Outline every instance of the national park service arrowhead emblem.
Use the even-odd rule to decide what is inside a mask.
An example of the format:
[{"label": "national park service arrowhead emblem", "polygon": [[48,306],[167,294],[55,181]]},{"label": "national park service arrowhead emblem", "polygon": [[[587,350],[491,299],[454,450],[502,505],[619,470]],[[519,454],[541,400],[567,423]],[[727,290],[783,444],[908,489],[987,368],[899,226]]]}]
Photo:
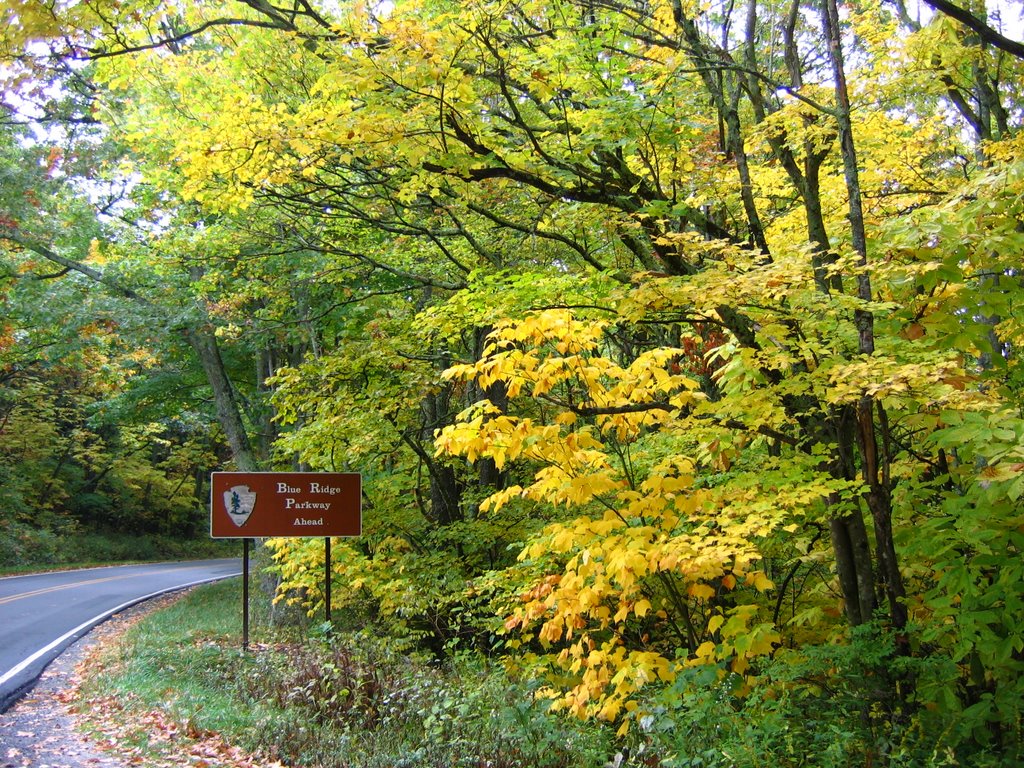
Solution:
[{"label": "national park service arrowhead emblem", "polygon": [[236,526],[243,527],[252,513],[256,502],[257,494],[246,485],[237,485],[223,492],[224,505],[229,516]]}]

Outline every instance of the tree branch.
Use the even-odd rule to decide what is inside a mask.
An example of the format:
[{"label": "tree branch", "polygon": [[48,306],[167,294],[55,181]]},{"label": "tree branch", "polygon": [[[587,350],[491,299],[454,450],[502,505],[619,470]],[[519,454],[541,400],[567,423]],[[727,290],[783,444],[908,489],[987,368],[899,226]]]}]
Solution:
[{"label": "tree branch", "polygon": [[47,259],[65,268],[65,272],[70,270],[75,271],[106,287],[117,294],[148,306],[150,301],[132,289],[124,285],[119,281],[88,265],[62,256],[43,244],[25,237],[15,229],[9,229],[0,234],[0,238],[8,240]]},{"label": "tree branch", "polygon": [[1024,43],[1007,38],[968,11],[946,0],[924,0],[927,5],[940,12],[958,21],[978,34],[983,41],[1020,59],[1024,59]]},{"label": "tree branch", "polygon": [[88,60],[96,60],[145,51],[165,47],[172,46],[190,39],[213,27],[224,26],[250,26],[270,29],[289,30],[293,28],[281,22],[274,22],[233,18],[210,20],[193,29],[178,34],[161,38],[150,43],[134,46],[129,46],[108,50],[99,48],[87,49],[87,54],[84,58]]}]

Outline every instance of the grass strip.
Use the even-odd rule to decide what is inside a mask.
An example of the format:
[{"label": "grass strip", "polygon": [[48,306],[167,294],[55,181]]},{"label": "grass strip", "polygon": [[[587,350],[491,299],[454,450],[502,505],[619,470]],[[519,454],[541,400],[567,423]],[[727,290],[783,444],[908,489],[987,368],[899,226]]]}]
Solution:
[{"label": "grass strip", "polygon": [[235,681],[244,676],[254,661],[242,653],[240,636],[239,579],[231,579],[191,590],[185,596],[133,623],[122,635],[104,644],[91,658],[80,690],[88,723],[101,740],[147,765],[181,765],[182,754],[217,759],[222,765],[248,765],[243,749],[259,749],[259,726],[275,715],[270,705],[258,700],[239,702]]},{"label": "grass strip", "polygon": [[142,765],[273,766],[391,768],[395,766],[525,768],[586,768],[604,763],[613,750],[609,729],[553,716],[534,695],[539,684],[509,679],[500,665],[471,652],[442,664],[408,657],[373,630],[342,636],[295,639],[295,631],[282,633],[264,626],[255,630],[250,653],[240,652],[239,582],[232,580],[197,588],[170,606],[147,615],[95,655],[81,689],[93,727]]}]

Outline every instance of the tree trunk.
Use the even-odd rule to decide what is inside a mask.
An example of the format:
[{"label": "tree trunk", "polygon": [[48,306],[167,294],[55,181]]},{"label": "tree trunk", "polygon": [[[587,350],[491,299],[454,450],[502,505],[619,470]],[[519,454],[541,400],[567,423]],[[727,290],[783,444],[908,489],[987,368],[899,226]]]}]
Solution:
[{"label": "tree trunk", "polygon": [[217,419],[224,432],[232,453],[233,460],[238,470],[249,472],[258,470],[259,463],[253,451],[238,405],[234,389],[227,375],[216,338],[211,331],[202,331],[190,328],[183,331],[184,337],[198,357],[212,391]]},{"label": "tree trunk", "polygon": [[[461,507],[461,485],[453,467],[436,461],[422,448],[418,452],[425,463],[428,470],[430,487],[430,514],[433,520],[443,526],[464,519]],[[437,390],[428,394],[421,403],[422,422],[418,443],[428,444],[432,442],[435,430],[450,422],[449,405],[451,394],[451,385],[447,382]]]},{"label": "tree trunk", "polygon": [[[893,539],[891,495],[883,463],[887,459],[879,452],[874,413],[874,399],[864,395],[856,405],[856,430],[862,477],[867,487],[865,498],[872,517],[880,576],[887,598],[892,622],[898,629],[906,625],[905,590]],[[848,200],[852,247],[859,256],[860,268],[857,277],[857,295],[863,302],[870,302],[872,294],[868,265],[867,244],[856,152],[842,48],[842,37],[836,0],[823,0],[822,17],[832,70],[836,97],[836,115]],[[858,308],[853,315],[858,332],[859,351],[868,357],[875,352],[873,315],[870,311]],[[879,404],[880,417],[884,419],[884,412]]]}]

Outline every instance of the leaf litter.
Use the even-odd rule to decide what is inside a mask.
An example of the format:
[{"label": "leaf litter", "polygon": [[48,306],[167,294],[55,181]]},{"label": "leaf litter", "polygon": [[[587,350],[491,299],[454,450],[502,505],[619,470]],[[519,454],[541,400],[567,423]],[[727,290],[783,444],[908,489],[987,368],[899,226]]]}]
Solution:
[{"label": "leaf litter", "polygon": [[109,697],[86,697],[81,688],[86,675],[96,674],[104,647],[113,642],[147,612],[163,607],[184,594],[179,593],[130,609],[101,625],[66,651],[47,668],[35,689],[0,717],[0,768],[286,768],[283,763],[261,760],[230,744],[219,734],[199,729],[192,723],[178,723],[160,709],[136,709],[128,702]]}]

